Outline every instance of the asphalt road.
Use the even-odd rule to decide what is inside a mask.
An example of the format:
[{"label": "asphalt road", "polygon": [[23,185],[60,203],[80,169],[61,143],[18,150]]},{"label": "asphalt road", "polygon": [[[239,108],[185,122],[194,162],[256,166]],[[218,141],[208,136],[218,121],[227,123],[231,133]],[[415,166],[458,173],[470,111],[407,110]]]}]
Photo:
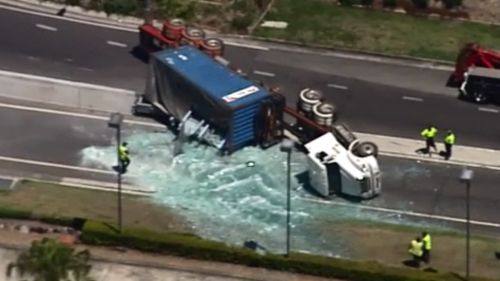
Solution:
[{"label": "asphalt road", "polygon": [[[73,177],[112,182],[115,180],[113,174],[90,173],[82,171],[5,161],[1,158],[8,157],[82,167],[80,151],[86,147],[112,144],[114,131],[108,128],[105,121],[64,115],[13,109],[3,107],[0,111],[0,131],[7,132],[0,143],[0,173],[8,175],[17,172],[28,173],[28,175],[46,179]],[[383,195],[365,204],[372,206],[419,212],[428,214],[449,216],[461,218],[464,212],[464,187],[456,180],[461,167],[430,164],[388,157],[379,157],[384,174],[384,188]],[[476,175],[472,191],[472,219],[500,223],[496,206],[500,199],[500,194],[497,189],[500,172],[482,169],[475,169]],[[160,129],[136,125],[124,127],[124,136],[140,131],[156,131]]]},{"label": "asphalt road", "polygon": [[[280,49],[261,50],[227,46],[226,57],[249,73],[252,77],[282,88],[290,104],[294,104],[298,93],[302,88],[311,87],[323,90],[328,100],[336,104],[339,110],[339,120],[348,124],[353,130],[368,133],[417,138],[421,129],[429,123],[436,125],[442,132],[447,129],[454,129],[459,144],[500,149],[500,113],[481,111],[479,106],[457,100],[455,90],[444,87],[449,72],[361,60],[356,57],[343,57],[329,53],[311,53]],[[0,50],[1,68],[9,70],[130,89],[142,92],[147,65],[131,55],[130,51],[137,43],[137,33],[109,29],[10,11],[0,9],[0,31],[4,36]]]}]

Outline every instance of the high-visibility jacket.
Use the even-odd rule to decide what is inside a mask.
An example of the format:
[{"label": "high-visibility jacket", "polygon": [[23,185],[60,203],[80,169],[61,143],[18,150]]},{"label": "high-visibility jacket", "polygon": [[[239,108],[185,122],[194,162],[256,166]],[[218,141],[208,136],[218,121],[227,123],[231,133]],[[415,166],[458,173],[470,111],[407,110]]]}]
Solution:
[{"label": "high-visibility jacket", "polygon": [[409,252],[410,253],[415,256],[420,257],[423,255],[423,242],[419,242],[416,240],[412,240],[410,245]]},{"label": "high-visibility jacket", "polygon": [[120,145],[119,148],[119,156],[121,160],[125,160],[129,158],[129,152],[127,147],[123,145]]},{"label": "high-visibility jacket", "polygon": [[426,128],[421,132],[421,136],[427,139],[430,138],[434,138],[437,134],[438,130],[434,127],[430,127],[432,128]]},{"label": "high-visibility jacket", "polygon": [[432,248],[432,243],[430,234],[428,234],[422,238],[423,245],[424,249],[430,251]]},{"label": "high-visibility jacket", "polygon": [[449,133],[444,139],[444,141],[446,144],[450,144],[451,145],[455,144],[455,135],[453,133]]}]

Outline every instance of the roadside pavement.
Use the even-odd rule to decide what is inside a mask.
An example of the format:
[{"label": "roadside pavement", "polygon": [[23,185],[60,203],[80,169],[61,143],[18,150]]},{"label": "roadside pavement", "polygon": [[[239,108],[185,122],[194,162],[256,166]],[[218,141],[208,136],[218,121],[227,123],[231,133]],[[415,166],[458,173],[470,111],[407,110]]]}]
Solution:
[{"label": "roadside pavement", "polygon": [[[500,151],[498,150],[458,145],[454,145],[452,149],[452,157],[447,161],[441,156],[434,153],[430,155],[417,152],[420,149],[425,148],[425,140],[412,139],[388,136],[360,133],[355,133],[361,141],[371,141],[378,145],[380,155],[391,156],[401,158],[413,159],[419,161],[423,161],[472,167],[478,167],[496,170],[500,170]],[[440,142],[435,142],[439,152],[444,149],[444,144]]]},{"label": "roadside pavement", "polygon": [[[304,275],[242,266],[238,265],[207,261],[195,260],[163,255],[157,255],[130,250],[120,251],[115,249],[100,247],[90,247],[78,245],[76,249],[89,249],[91,253],[94,264],[92,275],[99,281],[133,281],[137,280],[160,281],[172,281],[189,280],[198,281],[207,280],[236,281],[251,280],[274,281],[295,281],[304,280],[317,281],[336,280]],[[21,234],[16,230],[1,229],[0,234],[0,281],[12,281],[16,279],[6,279],[2,271],[10,261],[14,260],[20,251],[28,248],[32,241],[47,237],[58,238],[53,234],[37,234],[31,233]],[[18,221],[18,224],[29,225],[31,222]]]}]

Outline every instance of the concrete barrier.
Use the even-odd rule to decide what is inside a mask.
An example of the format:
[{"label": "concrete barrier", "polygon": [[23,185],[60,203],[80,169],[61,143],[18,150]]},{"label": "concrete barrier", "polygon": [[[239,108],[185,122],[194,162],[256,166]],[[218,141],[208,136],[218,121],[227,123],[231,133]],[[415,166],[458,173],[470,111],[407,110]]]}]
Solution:
[{"label": "concrete barrier", "polygon": [[137,94],[133,91],[90,84],[37,76],[0,70],[0,96],[10,98],[71,107],[76,108],[109,112],[120,112],[124,114],[131,114],[131,107]]}]

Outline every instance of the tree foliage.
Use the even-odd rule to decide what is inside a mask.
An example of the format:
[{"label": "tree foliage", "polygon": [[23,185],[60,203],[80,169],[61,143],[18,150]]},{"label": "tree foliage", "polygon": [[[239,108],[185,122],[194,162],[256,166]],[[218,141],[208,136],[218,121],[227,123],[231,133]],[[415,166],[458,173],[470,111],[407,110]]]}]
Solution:
[{"label": "tree foliage", "polygon": [[40,241],[34,241],[29,249],[19,255],[16,261],[12,262],[8,265],[6,274],[9,278],[15,270],[21,278],[26,277],[30,277],[35,281],[93,281],[89,276],[91,265],[89,264],[90,254],[88,250],[77,252],[71,247],[59,243],[52,239],[45,238]]}]

